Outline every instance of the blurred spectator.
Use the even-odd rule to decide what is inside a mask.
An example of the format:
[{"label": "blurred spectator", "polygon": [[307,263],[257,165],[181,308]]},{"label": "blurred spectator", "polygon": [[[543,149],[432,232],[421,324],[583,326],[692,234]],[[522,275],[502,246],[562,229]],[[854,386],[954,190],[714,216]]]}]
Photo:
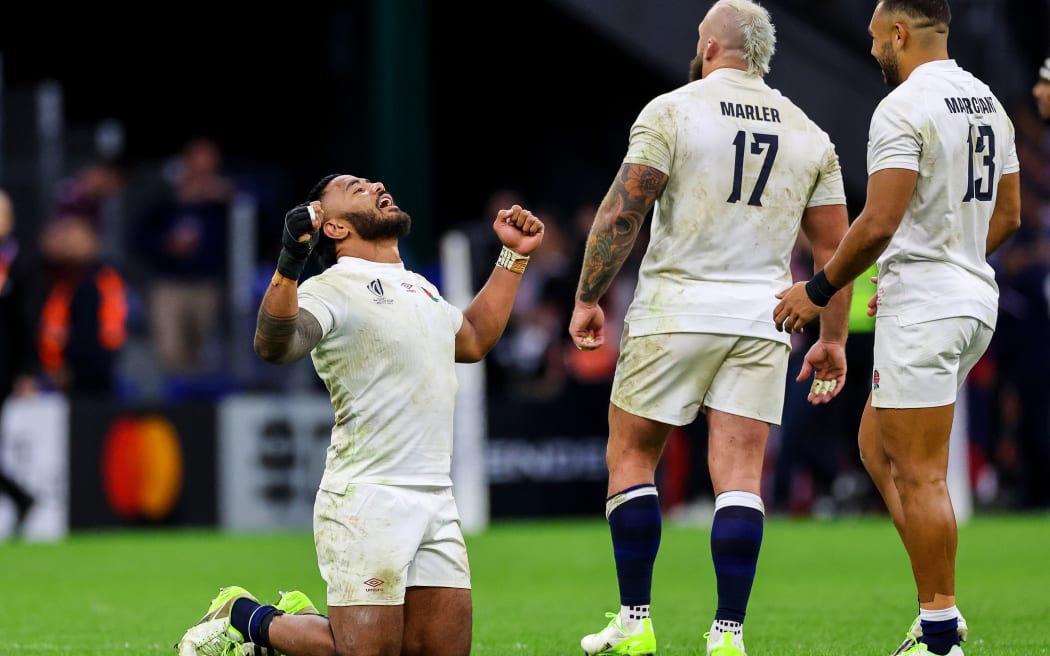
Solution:
[{"label": "blurred spectator", "polygon": [[162,372],[170,374],[186,374],[202,371],[204,364],[204,349],[215,339],[223,310],[222,300],[226,282],[228,216],[235,188],[232,180],[223,174],[221,149],[213,140],[196,137],[187,143],[179,156],[165,172],[165,187],[158,197],[149,202],[137,225],[137,240],[148,280],[146,293],[152,338]]},{"label": "blurred spectator", "polygon": [[37,323],[37,351],[44,378],[50,388],[72,395],[98,395],[114,393],[117,358],[126,340],[127,305],[125,280],[116,270],[102,259],[100,240],[89,219],[76,214],[70,214],[50,222],[43,230],[40,245],[45,264],[43,272],[46,282]]},{"label": "blurred spectator", "polygon": [[57,188],[53,217],[58,218],[72,214],[79,216],[88,221],[93,229],[97,232],[103,229],[104,204],[123,190],[125,182],[124,172],[115,161],[103,159],[89,163],[80,169],[71,177],[62,181]]},{"label": "blurred spectator", "polygon": [[123,237],[124,227],[123,222],[124,216],[118,203],[126,186],[125,172],[116,159],[103,158],[89,162],[58,184],[51,218],[56,219],[72,214],[85,218],[101,239],[103,255],[116,265],[123,262],[126,250]]},{"label": "blurred spectator", "polygon": [[[14,236],[15,213],[9,195],[0,189],[0,418],[8,398],[33,394],[37,388],[33,375],[36,368],[32,343],[33,324],[31,303],[34,269],[27,251]],[[0,495],[9,496],[15,505],[15,533],[19,530],[33,503],[33,498],[23,487],[0,470]],[[0,429],[0,439],[4,435]]]},{"label": "blurred spectator", "polygon": [[12,396],[26,396],[38,391],[35,376],[38,366],[33,346],[36,310],[34,302],[39,295],[39,278],[34,253],[17,239],[14,232],[15,213],[10,196],[0,189],[0,317],[4,317],[0,324],[0,401]]}]

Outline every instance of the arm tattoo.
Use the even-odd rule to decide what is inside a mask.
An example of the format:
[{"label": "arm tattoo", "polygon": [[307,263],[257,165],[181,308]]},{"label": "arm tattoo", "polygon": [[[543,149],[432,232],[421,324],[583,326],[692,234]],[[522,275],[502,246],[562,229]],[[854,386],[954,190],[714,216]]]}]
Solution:
[{"label": "arm tattoo", "polygon": [[262,359],[275,364],[284,364],[297,361],[310,352],[322,338],[322,330],[316,318],[308,311],[301,309],[295,317],[275,317],[260,309],[258,316],[254,344],[255,351]]},{"label": "arm tattoo", "polygon": [[593,226],[587,240],[583,266],[577,295],[582,302],[596,303],[607,291],[616,275],[630,254],[646,216],[667,183],[668,176],[659,170],[644,165],[624,163],[597,212]]}]

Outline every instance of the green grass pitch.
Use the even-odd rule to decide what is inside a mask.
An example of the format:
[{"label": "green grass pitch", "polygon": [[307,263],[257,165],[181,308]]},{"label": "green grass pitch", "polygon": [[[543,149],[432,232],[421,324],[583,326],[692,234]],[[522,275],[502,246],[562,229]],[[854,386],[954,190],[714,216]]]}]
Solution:
[{"label": "green grass pitch", "polygon": [[[303,589],[323,608],[325,588],[317,572],[310,533],[232,535],[182,530],[77,534],[57,544],[2,543],[0,551],[0,654],[27,656],[175,655],[173,646],[185,628],[197,620],[220,585],[238,584],[273,602],[279,589]],[[844,654],[884,656],[894,648],[916,612],[915,592],[904,552],[887,517],[870,517],[852,520],[820,521],[769,518],[745,633],[750,656],[840,656]],[[580,654],[578,638],[605,625],[604,612],[619,607],[607,525],[601,521],[498,522],[482,534],[467,537],[474,579],[474,655],[483,656]],[[1050,515],[978,516],[960,528],[957,592],[971,630],[967,656],[1050,656]],[[703,655],[702,634],[709,628],[716,602],[707,528],[666,524],[655,574],[653,614],[661,655]]]}]

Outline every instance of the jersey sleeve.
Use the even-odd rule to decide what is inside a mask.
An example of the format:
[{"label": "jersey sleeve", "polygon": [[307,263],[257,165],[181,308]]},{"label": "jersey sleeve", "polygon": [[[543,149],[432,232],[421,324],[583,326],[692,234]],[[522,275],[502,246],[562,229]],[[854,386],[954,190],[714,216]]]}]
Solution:
[{"label": "jersey sleeve", "polygon": [[671,127],[674,123],[669,106],[657,98],[647,104],[640,113],[631,128],[627,153],[624,159],[624,163],[645,165],[658,170],[666,174],[670,173],[673,151],[674,136],[671,132]]},{"label": "jersey sleeve", "polygon": [[1002,172],[1006,174],[1016,173],[1020,171],[1020,165],[1016,149],[1015,134],[1015,129],[1012,122],[1008,117],[1009,129],[1009,144]]},{"label": "jersey sleeve", "polygon": [[313,276],[299,285],[298,292],[298,306],[307,311],[316,318],[322,330],[322,337],[328,335],[337,320],[337,310],[328,299],[339,297],[331,286],[322,280],[321,276]]},{"label": "jersey sleeve", "polygon": [[812,193],[806,207],[814,207],[830,205],[841,205],[846,203],[844,186],[839,158],[833,144],[828,139],[822,164]]},{"label": "jersey sleeve", "polygon": [[457,334],[462,326],[464,319],[463,312],[458,308],[444,300],[442,300],[449,318],[450,324],[452,328],[453,334]]},{"label": "jersey sleeve", "polygon": [[921,152],[921,144],[919,124],[914,114],[895,96],[891,94],[881,102],[873,114],[870,126],[868,148],[868,174],[870,175],[880,170],[894,168],[918,171]]}]

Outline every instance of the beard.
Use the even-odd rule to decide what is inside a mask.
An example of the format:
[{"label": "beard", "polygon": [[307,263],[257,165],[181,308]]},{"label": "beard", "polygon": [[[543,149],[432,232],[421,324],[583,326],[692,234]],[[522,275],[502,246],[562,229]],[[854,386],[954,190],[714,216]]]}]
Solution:
[{"label": "beard", "polygon": [[385,216],[377,210],[350,212],[344,216],[360,237],[366,241],[376,241],[403,237],[410,233],[411,219],[408,214],[400,210],[391,216]]},{"label": "beard", "polygon": [[689,63],[689,72],[688,81],[693,82],[703,78],[703,60],[702,56],[698,55]]},{"label": "beard", "polygon": [[887,44],[882,50],[876,58],[881,69],[884,80],[888,87],[892,89],[900,85],[902,81],[899,67],[899,63],[894,54],[891,45]]}]

